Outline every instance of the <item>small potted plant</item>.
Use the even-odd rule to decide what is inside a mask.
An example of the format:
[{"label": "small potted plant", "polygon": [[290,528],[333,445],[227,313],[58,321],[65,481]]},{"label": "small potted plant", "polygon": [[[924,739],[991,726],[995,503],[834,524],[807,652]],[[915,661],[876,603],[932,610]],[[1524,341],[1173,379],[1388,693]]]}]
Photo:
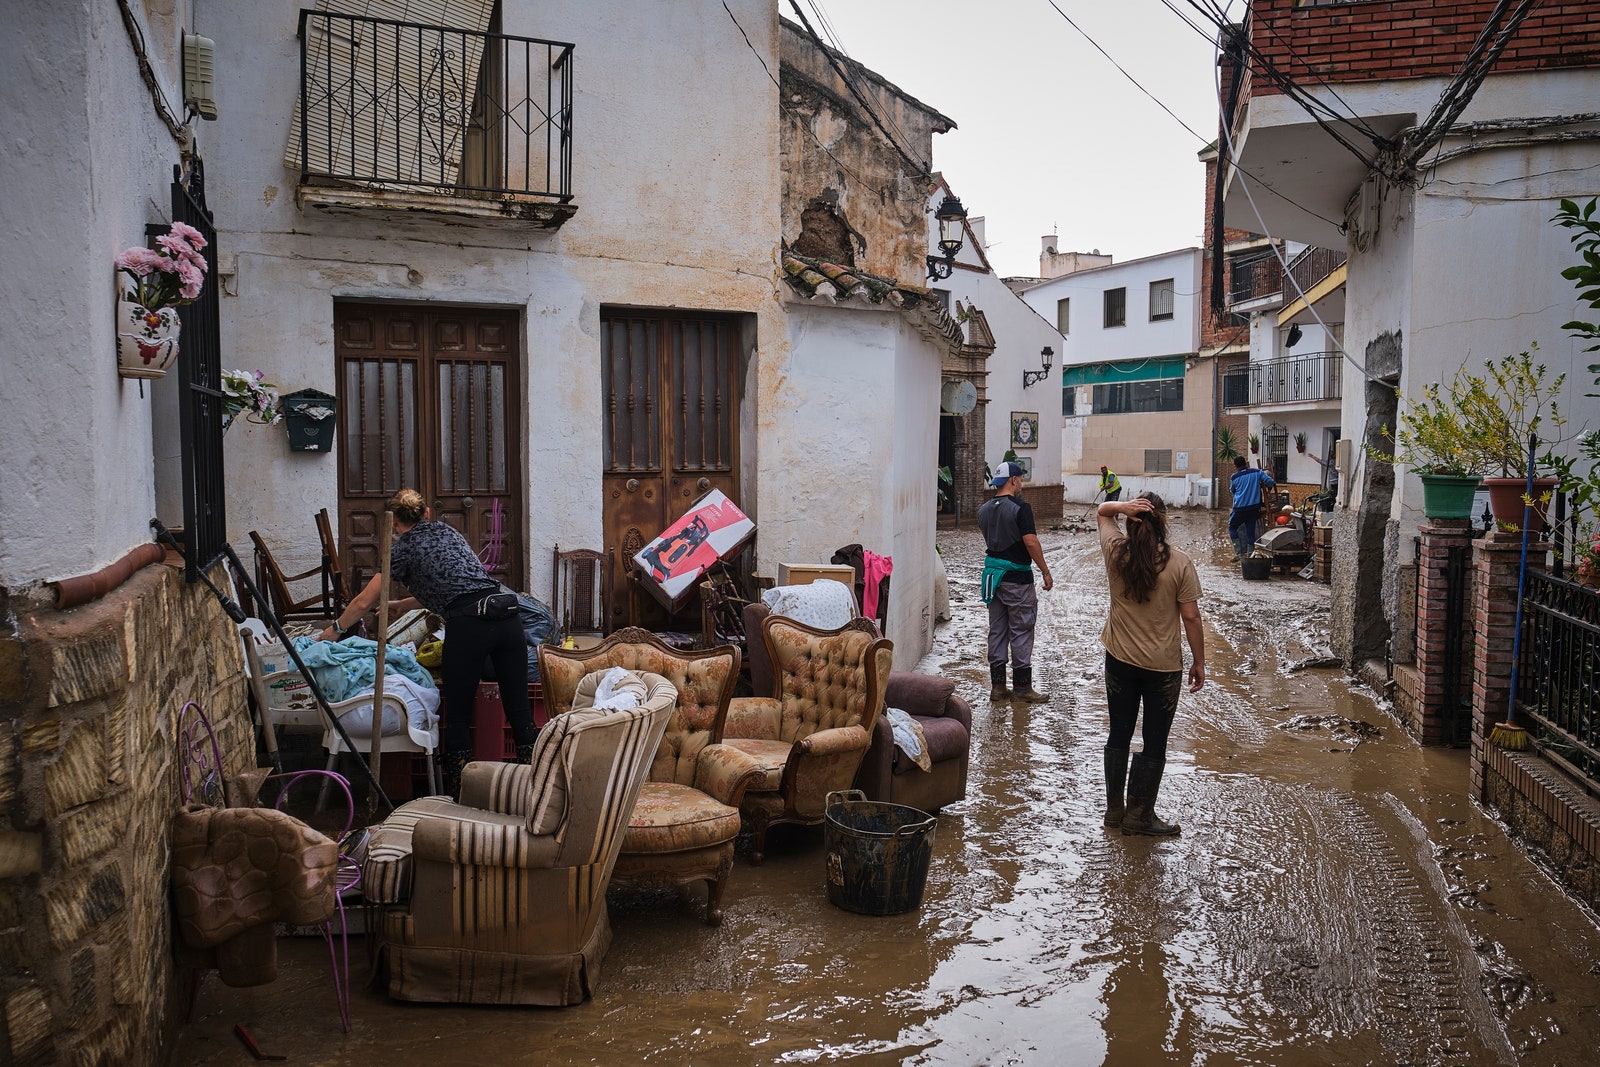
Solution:
[{"label": "small potted plant", "polygon": [[[1565,382],[1565,373],[1549,378],[1546,365],[1534,362],[1535,344],[1530,350],[1486,362],[1484,375],[1465,375],[1457,400],[1464,418],[1479,441],[1484,457],[1484,483],[1496,521],[1509,529],[1521,530],[1527,487],[1530,433],[1547,452],[1539,462],[1553,470],[1561,470],[1550,451],[1566,440],[1567,420],[1556,403]],[[1556,477],[1535,478],[1532,497],[1525,502],[1534,508],[1537,525],[1543,525],[1545,506],[1559,481]]]},{"label": "small potted plant", "polygon": [[1297,452],[1303,455],[1307,450],[1307,435],[1303,432],[1297,432],[1294,436],[1294,441]]},{"label": "small potted plant", "polygon": [[1253,454],[1258,454],[1260,450],[1260,440],[1258,434],[1252,433],[1248,435],[1249,450]]},{"label": "small potted plant", "polygon": [[126,276],[119,286],[117,325],[119,374],[126,378],[161,379],[176,358],[181,324],[176,307],[197,300],[203,287],[207,262],[201,254],[208,242],[197,230],[181,222],[174,222],[169,232],[155,239],[159,248],[136,247],[125,250],[113,260],[118,273]]},{"label": "small potted plant", "polygon": [[1459,372],[1447,391],[1435,382],[1424,387],[1422,398],[1410,401],[1399,418],[1399,430],[1391,436],[1397,445],[1393,455],[1368,446],[1367,452],[1378,461],[1404,464],[1421,479],[1424,491],[1424,514],[1431,519],[1470,519],[1474,495],[1480,482],[1484,459],[1481,443],[1468,423],[1459,400],[1470,385],[1464,372]]}]

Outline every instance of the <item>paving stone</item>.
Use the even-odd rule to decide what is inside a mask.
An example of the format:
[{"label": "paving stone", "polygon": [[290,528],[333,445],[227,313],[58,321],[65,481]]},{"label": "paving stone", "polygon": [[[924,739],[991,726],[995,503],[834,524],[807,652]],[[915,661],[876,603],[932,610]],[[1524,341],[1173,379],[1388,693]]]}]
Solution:
[{"label": "paving stone", "polygon": [[77,723],[61,747],[60,756],[43,772],[47,801],[47,816],[54,816],[102,796],[106,782],[106,765],[102,721],[97,718]]},{"label": "paving stone", "polygon": [[76,943],[89,930],[123,910],[127,902],[127,892],[120,867],[114,861],[96,870],[82,872],[46,893],[45,908],[47,924],[52,944],[59,950],[66,950]]},{"label": "paving stone", "polygon": [[6,1029],[9,1035],[13,1062],[19,1064],[32,1064],[44,1062],[50,1049],[52,1021],[44,990],[36,984],[24,987],[7,998],[5,1004]]}]

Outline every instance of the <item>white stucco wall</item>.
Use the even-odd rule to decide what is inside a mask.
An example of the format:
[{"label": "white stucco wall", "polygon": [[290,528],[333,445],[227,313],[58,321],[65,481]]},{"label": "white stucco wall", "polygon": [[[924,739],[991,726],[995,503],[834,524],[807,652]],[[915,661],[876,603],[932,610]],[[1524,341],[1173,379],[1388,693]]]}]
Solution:
[{"label": "white stucco wall", "polygon": [[[297,208],[294,174],[281,161],[298,92],[297,0],[216,0],[206,6],[201,31],[216,37],[225,114],[208,157],[213,204],[236,275],[222,304],[224,365],[262,370],[285,391],[311,386],[334,394],[333,301],[350,298],[480,305],[519,310],[523,316],[523,391],[529,588],[546,596],[553,544],[602,546],[600,312],[602,304],[744,312],[755,316],[756,366],[747,378],[746,410],[758,412],[778,377],[765,364],[783,362],[786,334],[773,293],[774,252],[780,228],[776,90],[722,7],[673,5],[643,20],[622,0],[503,4],[502,32],[575,44],[573,186],[577,215],[554,233],[512,221],[435,220]],[[237,544],[254,528],[280,549],[287,568],[303,568],[317,559],[311,514],[337,504],[339,454],[289,453],[282,428],[235,424],[227,436],[230,536]],[[731,6],[757,49],[775,66],[777,14],[768,0],[740,0]],[[761,526],[765,484],[746,480],[740,501]],[[761,431],[743,438],[742,467],[752,471],[768,438]],[[716,70],[720,92],[702,91],[709,70]]]},{"label": "white stucco wall", "polygon": [[[1033,459],[1033,484],[1057,484],[1062,465],[1060,426],[1062,337],[1055,331],[1053,318],[1046,320],[1003,282],[971,244],[980,231],[970,230],[969,244],[963,247],[949,278],[928,284],[949,291],[953,302],[982,311],[997,346],[987,361],[985,438],[983,455],[991,467],[998,463],[1010,445],[1011,412],[1037,412],[1040,430],[1037,448],[1022,452]],[[1024,389],[1022,372],[1041,370],[1040,350],[1048,345],[1052,350],[1050,375]],[[929,248],[937,248],[938,226],[930,213]],[[941,187],[930,199],[930,207],[935,207],[944,194]]]},{"label": "white stucco wall", "polygon": [[764,419],[763,511],[759,529],[759,570],[774,575],[778,563],[825,563],[839,547],[852,543],[894,559],[887,636],[896,643],[896,663],[913,665],[930,646],[938,426],[940,350],[909,327],[898,312],[863,307],[792,303],[788,305],[789,344],[774,405]]},{"label": "white stucco wall", "polygon": [[[1063,366],[1197,352],[1199,347],[1200,309],[1199,301],[1201,257],[1199,249],[1187,248],[1144,258],[1085,270],[1035,285],[1022,294],[1024,301],[1049,323],[1056,324],[1059,299],[1070,298],[1070,320],[1064,344]],[[1149,318],[1149,283],[1168,278],[1174,279],[1174,318],[1152,322]],[[1103,292],[1120,287],[1126,289],[1126,326],[1104,327]]]},{"label": "white stucco wall", "polygon": [[[0,182],[9,254],[0,260],[0,290],[7,294],[0,322],[0,422],[9,441],[6,462],[0,465],[0,586],[12,588],[96,570],[150,537],[149,519],[156,513],[152,468],[152,389],[117,375],[114,319],[116,284],[112,261],[117,252],[145,242],[145,225],[169,220],[171,168],[179,159],[178,145],[159,120],[139,75],[132,46],[116,4],[41,5],[15,20],[0,45],[0,100],[7,114],[5,151],[0,151]],[[171,33],[189,5],[177,3],[172,21],[145,26],[153,64],[169,101],[180,101]]]}]

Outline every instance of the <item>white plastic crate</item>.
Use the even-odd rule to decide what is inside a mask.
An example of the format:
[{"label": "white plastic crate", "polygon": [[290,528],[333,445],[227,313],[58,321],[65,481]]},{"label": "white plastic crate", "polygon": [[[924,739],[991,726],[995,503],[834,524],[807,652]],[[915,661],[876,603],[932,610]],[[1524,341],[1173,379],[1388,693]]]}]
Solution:
[{"label": "white plastic crate", "polygon": [[263,628],[242,626],[252,680],[258,700],[269,720],[276,726],[322,729],[323,719],[307,681],[295,667],[284,646]]}]

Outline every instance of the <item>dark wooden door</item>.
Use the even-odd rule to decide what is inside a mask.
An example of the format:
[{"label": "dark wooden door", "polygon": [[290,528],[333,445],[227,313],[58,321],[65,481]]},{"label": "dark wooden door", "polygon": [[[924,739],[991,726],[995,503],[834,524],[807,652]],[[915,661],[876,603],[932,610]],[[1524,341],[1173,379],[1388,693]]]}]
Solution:
[{"label": "dark wooden door", "polygon": [[364,583],[377,568],[378,531],[387,500],[400,488],[415,487],[431,505],[434,516],[455,527],[490,565],[490,574],[514,589],[526,589],[523,479],[520,464],[519,355],[516,343],[517,313],[445,306],[341,302],[335,306],[336,355],[339,375],[340,458],[340,550],[354,583]]},{"label": "dark wooden door", "polygon": [[611,310],[602,312],[602,380],[604,411],[604,535],[613,570],[612,625],[627,623],[665,624],[665,612],[634,585],[632,557],[703,494],[716,488],[738,503],[739,325],[736,317]]}]

